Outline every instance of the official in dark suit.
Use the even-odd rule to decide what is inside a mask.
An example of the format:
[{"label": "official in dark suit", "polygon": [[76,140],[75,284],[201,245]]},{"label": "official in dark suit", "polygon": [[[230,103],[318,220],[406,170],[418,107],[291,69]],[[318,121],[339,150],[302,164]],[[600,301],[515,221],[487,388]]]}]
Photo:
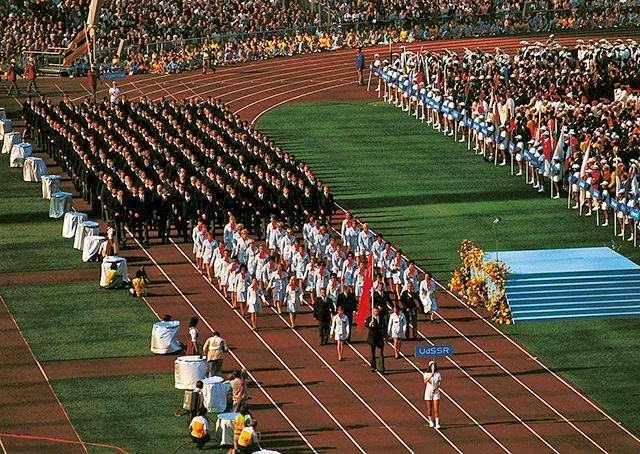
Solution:
[{"label": "official in dark suit", "polygon": [[320,292],[320,296],[315,298],[313,316],[318,321],[320,345],[326,345],[328,341],[332,318],[333,312],[333,303],[326,298],[326,289],[321,288]]},{"label": "official in dark suit", "polygon": [[386,327],[379,315],[379,310],[376,306],[373,310],[372,315],[366,319],[365,323],[369,331],[368,332],[367,342],[371,348],[371,356],[370,360],[372,373],[377,371],[376,363],[376,348],[379,352],[379,370],[381,373],[385,373],[384,360],[384,347]]}]

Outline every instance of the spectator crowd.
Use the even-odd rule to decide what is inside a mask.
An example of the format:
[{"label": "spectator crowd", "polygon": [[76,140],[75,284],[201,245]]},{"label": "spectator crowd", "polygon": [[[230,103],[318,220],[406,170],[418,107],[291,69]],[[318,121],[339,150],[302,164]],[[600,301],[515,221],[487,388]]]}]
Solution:
[{"label": "spectator crowd", "polygon": [[462,56],[452,52],[397,55],[392,62],[377,60],[373,63],[380,78],[379,90],[387,99],[446,134],[465,142],[489,162],[506,166],[511,163],[511,174],[528,177],[526,182],[542,193],[547,187],[554,199],[565,193],[570,207],[588,216],[595,216],[603,227],[614,225],[615,235],[636,242],[637,221],[639,217],[637,176],[640,151],[640,46],[633,40],[579,42],[576,50],[561,46],[551,37],[546,43],[523,43],[523,47],[513,58],[497,49],[494,54],[469,51]]},{"label": "spectator crowd", "polygon": [[[227,64],[296,54],[389,43],[548,31],[558,29],[589,29],[639,25],[640,0],[613,1],[543,0],[526,2],[522,0],[499,0],[469,1],[463,0],[407,2],[403,0],[374,1],[326,1],[322,4],[324,17],[331,16],[331,27],[322,22],[320,13],[301,8],[298,2],[290,0],[234,2],[187,0],[175,0],[126,2],[106,0],[96,21],[97,53],[95,60],[102,72],[120,70],[129,73],[169,73],[199,68],[204,65]],[[11,58],[24,60],[27,52],[67,48],[83,25],[88,9],[89,0],[9,0],[0,4],[0,27],[4,32],[0,40],[0,58],[6,62]],[[73,76],[87,72],[88,66],[84,58],[65,69]],[[115,52],[122,39],[127,48],[120,59]]]}]

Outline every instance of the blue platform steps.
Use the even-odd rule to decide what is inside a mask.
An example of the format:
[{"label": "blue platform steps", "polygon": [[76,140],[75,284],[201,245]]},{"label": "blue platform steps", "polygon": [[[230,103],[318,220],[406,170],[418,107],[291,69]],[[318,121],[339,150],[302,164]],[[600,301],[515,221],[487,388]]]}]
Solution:
[{"label": "blue platform steps", "polygon": [[[506,263],[512,271],[505,284],[506,294],[515,322],[542,320],[640,316],[640,267],[609,248],[580,248],[574,249],[500,252],[498,256],[499,261]],[[494,253],[488,253],[484,256],[489,260],[495,260]]]}]

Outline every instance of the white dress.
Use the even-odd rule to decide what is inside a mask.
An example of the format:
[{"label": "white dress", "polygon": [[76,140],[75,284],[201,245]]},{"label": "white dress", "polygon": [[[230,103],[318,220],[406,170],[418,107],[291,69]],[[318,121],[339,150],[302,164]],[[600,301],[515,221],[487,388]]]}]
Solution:
[{"label": "white dress", "polygon": [[252,313],[260,313],[262,310],[262,303],[264,300],[264,294],[262,288],[258,285],[255,290],[250,283],[247,293],[247,299],[246,297],[247,305],[247,312]]},{"label": "white dress", "polygon": [[397,313],[393,312],[389,315],[388,329],[388,333],[390,333],[392,338],[396,338],[401,339],[406,332],[407,324],[405,315],[401,312]]},{"label": "white dress", "polygon": [[250,284],[249,276],[247,272],[239,272],[236,275],[235,283],[235,287],[237,302],[243,302],[247,301],[247,289]]},{"label": "white dress", "polygon": [[436,390],[437,383],[442,380],[441,375],[438,371],[434,373],[433,377],[431,377],[431,373],[428,372],[423,374],[424,379],[428,379],[425,390],[425,400],[431,401],[432,400],[440,400],[440,392],[439,388]]},{"label": "white dress", "polygon": [[213,248],[212,242],[210,242],[208,238],[205,238],[203,242],[202,251],[202,255],[203,263],[208,264],[210,263],[212,256],[213,251],[212,246]]},{"label": "white dress", "polygon": [[297,286],[293,289],[291,289],[291,286],[287,284],[284,294],[284,301],[286,305],[288,312],[295,313],[300,310],[300,302],[302,295],[299,288]]},{"label": "white dress", "polygon": [[333,316],[332,321],[330,333],[330,337],[333,336],[337,340],[345,340],[349,335],[350,329],[349,322],[347,316],[343,314],[341,318],[338,314],[337,314]]},{"label": "white dress", "polygon": [[426,280],[422,280],[420,284],[420,299],[423,305],[424,313],[429,313],[437,310],[435,295],[435,282],[432,278],[428,285]]}]

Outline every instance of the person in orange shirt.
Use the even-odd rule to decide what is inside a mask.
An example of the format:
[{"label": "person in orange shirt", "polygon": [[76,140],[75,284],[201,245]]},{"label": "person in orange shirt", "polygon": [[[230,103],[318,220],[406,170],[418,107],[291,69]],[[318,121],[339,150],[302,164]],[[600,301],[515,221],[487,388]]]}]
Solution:
[{"label": "person in orange shirt", "polygon": [[209,428],[209,424],[208,420],[205,416],[207,412],[207,408],[201,408],[198,412],[197,416],[193,418],[189,426],[192,442],[197,445],[197,450],[202,450],[204,446],[210,439]]}]

